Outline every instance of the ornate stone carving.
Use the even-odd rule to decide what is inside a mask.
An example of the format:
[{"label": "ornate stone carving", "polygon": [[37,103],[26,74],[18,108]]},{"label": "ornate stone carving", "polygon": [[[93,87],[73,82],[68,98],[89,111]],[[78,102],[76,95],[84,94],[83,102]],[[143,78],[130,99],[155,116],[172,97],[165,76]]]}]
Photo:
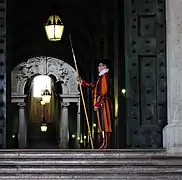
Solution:
[{"label": "ornate stone carving", "polygon": [[62,61],[61,60],[57,61],[52,61],[52,59],[48,59],[47,63],[48,69],[48,75],[53,74],[55,74],[57,78],[57,81],[60,81],[64,83],[65,84],[67,84],[69,80],[72,76],[70,69],[70,68],[67,63],[65,63]]},{"label": "ornate stone carving", "polygon": [[68,102],[61,102],[61,107],[66,107],[66,108],[71,104]]},{"label": "ornate stone carving", "polygon": [[29,78],[36,75],[53,75],[56,79],[56,80],[61,82],[62,83],[63,93],[70,94],[76,94],[78,91],[76,76],[75,70],[68,64],[63,61],[56,58],[42,56],[40,57],[35,57],[31,59],[30,59],[26,62],[20,64],[13,70],[11,75],[12,83],[12,94],[20,95],[24,94],[24,89],[25,85]]},{"label": "ornate stone carving", "polygon": [[26,103],[24,102],[19,102],[18,104],[19,108],[24,108],[26,105]]}]

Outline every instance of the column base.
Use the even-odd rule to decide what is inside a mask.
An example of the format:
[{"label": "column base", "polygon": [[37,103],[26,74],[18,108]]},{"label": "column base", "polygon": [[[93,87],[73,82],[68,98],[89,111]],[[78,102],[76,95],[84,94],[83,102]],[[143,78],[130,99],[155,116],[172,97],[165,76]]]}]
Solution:
[{"label": "column base", "polygon": [[167,153],[175,154],[176,153],[181,153],[182,155],[182,124],[171,124],[173,125],[168,125],[164,127],[163,132],[163,147],[166,149]]}]

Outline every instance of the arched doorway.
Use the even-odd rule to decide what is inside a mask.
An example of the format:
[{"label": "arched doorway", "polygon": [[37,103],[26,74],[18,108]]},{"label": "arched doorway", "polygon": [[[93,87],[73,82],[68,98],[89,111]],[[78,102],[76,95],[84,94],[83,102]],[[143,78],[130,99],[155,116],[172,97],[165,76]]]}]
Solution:
[{"label": "arched doorway", "polygon": [[[57,95],[55,91],[54,82],[52,78],[46,75],[39,75],[35,76],[27,89],[29,89],[29,92],[27,92],[27,105],[29,110],[28,113],[28,125],[27,138],[27,142],[28,148],[55,148],[59,147],[59,133],[57,127],[58,127],[59,119]],[[45,89],[49,91],[51,95],[50,100],[50,102],[45,103],[42,99],[42,95]]]},{"label": "arched doorway", "polygon": [[[17,134],[18,148],[39,148],[37,144],[42,148],[53,148],[57,147],[64,148],[69,148],[70,134],[70,128],[73,118],[76,123],[76,127],[72,133],[78,136],[80,135],[80,97],[77,84],[76,77],[76,73],[74,69],[68,64],[61,60],[55,58],[49,57],[37,57],[30,59],[26,62],[20,64],[12,71],[11,78],[11,101],[17,108],[15,115],[18,122],[17,129]],[[47,89],[49,85],[49,87],[52,95],[50,103],[45,105],[41,105],[40,92],[46,87]],[[70,121],[69,110],[69,106],[71,107],[72,104],[76,105],[74,116]],[[47,122],[47,131],[43,133],[40,131],[40,127],[43,120]],[[46,82],[46,80],[38,79],[41,77],[47,78],[48,85]]]}]

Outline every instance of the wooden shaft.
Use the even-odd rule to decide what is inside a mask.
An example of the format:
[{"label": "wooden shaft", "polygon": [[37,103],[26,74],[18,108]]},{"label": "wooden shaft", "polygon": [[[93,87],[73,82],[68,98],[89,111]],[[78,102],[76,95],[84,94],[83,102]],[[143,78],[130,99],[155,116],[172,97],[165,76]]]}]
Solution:
[{"label": "wooden shaft", "polygon": [[[90,138],[91,148],[94,149],[93,142],[92,138],[91,131],[89,123],[88,115],[87,112],[84,98],[83,93],[82,87],[80,83],[79,82],[80,94],[81,92],[81,97],[83,104],[85,115],[88,129],[88,133]],[[75,56],[74,51],[72,45],[72,43],[71,36],[69,35],[71,47],[72,52],[75,66],[77,75],[79,78],[79,74],[78,70]]]}]

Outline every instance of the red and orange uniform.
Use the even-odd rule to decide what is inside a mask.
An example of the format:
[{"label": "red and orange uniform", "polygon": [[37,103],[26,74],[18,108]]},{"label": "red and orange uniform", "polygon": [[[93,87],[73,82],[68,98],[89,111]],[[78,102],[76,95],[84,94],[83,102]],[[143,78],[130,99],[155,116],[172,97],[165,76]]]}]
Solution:
[{"label": "red and orange uniform", "polygon": [[95,83],[91,83],[84,80],[82,80],[82,86],[88,87],[92,88],[93,92],[93,106],[98,108],[98,115],[97,117],[100,124],[98,125],[100,130],[106,134],[108,133],[109,135],[112,131],[112,120],[111,122],[112,117],[112,113],[111,94],[111,79],[108,71],[105,71],[105,73],[102,73],[99,77],[98,75],[98,79]]}]

